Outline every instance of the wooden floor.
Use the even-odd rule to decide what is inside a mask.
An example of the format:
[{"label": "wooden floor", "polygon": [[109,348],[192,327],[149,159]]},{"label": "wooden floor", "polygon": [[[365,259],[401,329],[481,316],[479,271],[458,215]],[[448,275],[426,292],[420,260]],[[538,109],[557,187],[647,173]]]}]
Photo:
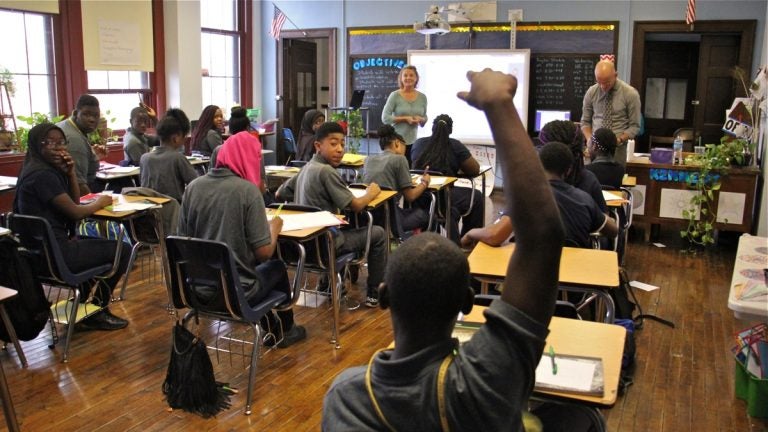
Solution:
[{"label": "wooden floor", "polygon": [[[12,346],[0,353],[22,431],[121,431],[244,430],[302,431],[319,429],[323,395],[336,374],[345,368],[365,363],[374,351],[389,344],[393,337],[387,312],[365,308],[342,313],[341,350],[329,344],[331,312],[325,308],[298,307],[296,320],[308,329],[308,340],[286,349],[267,352],[259,362],[253,415],[243,416],[244,391],[234,396],[232,407],[213,419],[206,419],[181,411],[169,412],[161,391],[169,355],[172,320],[165,310],[166,294],[162,284],[141,278],[137,267],[127,291],[127,299],[112,306],[114,312],[131,320],[130,326],[123,331],[76,333],[71,344],[69,364],[60,363],[60,348],[48,350],[50,336],[46,329],[37,339],[22,344],[30,364],[28,369],[22,369]],[[637,333],[637,370],[634,383],[612,409],[603,410],[611,431],[768,431],[768,422],[748,418],[745,403],[734,398],[733,361],[729,351],[733,333],[748,324],[736,321],[726,305],[737,236],[723,236],[720,248],[696,255],[681,254],[676,231],[662,232],[660,240],[669,246],[662,249],[636,240],[628,246],[627,268],[630,278],[662,287],[653,293],[637,292],[644,311],[675,322],[675,330],[649,320]],[[248,377],[241,358],[222,356],[219,363],[212,354],[217,378],[243,390]]]}]

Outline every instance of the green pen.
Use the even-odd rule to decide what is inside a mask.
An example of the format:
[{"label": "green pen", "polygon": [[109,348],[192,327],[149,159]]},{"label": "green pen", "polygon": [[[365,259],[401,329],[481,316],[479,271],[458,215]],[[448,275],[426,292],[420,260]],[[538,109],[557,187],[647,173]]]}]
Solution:
[{"label": "green pen", "polygon": [[274,218],[278,217],[283,207],[284,203],[281,203],[273,216],[273,218]]},{"label": "green pen", "polygon": [[552,374],[555,375],[557,374],[557,365],[555,361],[555,353],[554,348],[551,344],[549,350],[549,355],[551,360],[552,368]]}]

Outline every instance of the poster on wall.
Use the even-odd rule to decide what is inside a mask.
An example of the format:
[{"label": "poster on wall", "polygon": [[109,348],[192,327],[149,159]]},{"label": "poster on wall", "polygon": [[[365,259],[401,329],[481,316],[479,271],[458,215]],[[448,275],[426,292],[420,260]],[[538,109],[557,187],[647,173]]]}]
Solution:
[{"label": "poster on wall", "polygon": [[100,62],[106,65],[141,65],[141,36],[138,24],[130,22],[107,20],[100,19],[98,22],[98,35]]}]

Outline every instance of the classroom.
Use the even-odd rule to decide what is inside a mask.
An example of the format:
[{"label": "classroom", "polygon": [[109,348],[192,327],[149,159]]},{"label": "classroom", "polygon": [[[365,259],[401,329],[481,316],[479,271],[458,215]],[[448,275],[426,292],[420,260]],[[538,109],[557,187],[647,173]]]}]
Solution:
[{"label": "classroom", "polygon": [[[532,400],[570,404],[598,418],[596,430],[768,431],[768,376],[739,362],[748,350],[741,349],[746,329],[768,335],[768,294],[757,292],[757,301],[738,289],[765,290],[766,255],[750,255],[745,250],[768,250],[766,74],[768,74],[768,3],[765,0],[601,0],[487,1],[487,2],[405,0],[0,0],[0,138],[7,131],[27,127],[22,117],[46,112],[49,121],[65,123],[85,93],[95,96],[108,123],[101,168],[119,165],[127,157],[121,141],[139,105],[157,113],[147,123],[160,137],[166,117],[175,117],[166,141],[182,151],[198,179],[215,177],[207,155],[191,154],[197,123],[220,117],[231,125],[232,107],[246,107],[248,129],[259,135],[262,171],[255,174],[276,201],[272,206],[260,199],[270,218],[281,215],[280,258],[288,266],[290,321],[307,333],[285,348],[273,339],[251,363],[252,345],[231,342],[234,337],[250,338],[249,326],[200,320],[216,380],[225,383],[231,405],[210,417],[170,408],[163,391],[176,316],[170,290],[182,280],[182,267],[166,266],[166,251],[184,252],[156,238],[143,241],[125,276],[114,282],[110,306],[118,331],[87,331],[48,321],[37,336],[0,350],[2,424],[11,430],[338,430],[324,422],[323,401],[334,380],[343,370],[365,365],[396,339],[391,311],[377,307],[368,276],[379,271],[370,266],[372,251],[357,275],[354,258],[317,269],[286,252],[283,244],[324,241],[334,250],[333,227],[286,230],[286,224],[304,224],[276,187],[298,174],[290,166],[296,149],[286,145],[287,131],[298,141],[305,111],[318,109],[325,119],[350,123],[356,90],[365,90],[361,104],[363,138],[346,136],[360,155],[342,162],[341,180],[361,180],[362,161],[382,153],[377,132],[390,91],[395,90],[403,67],[418,58],[422,80],[415,88],[431,95],[425,124],[417,128],[417,139],[433,135],[433,122],[440,113],[453,117],[453,137],[464,143],[482,172],[466,179],[433,174],[433,182],[413,174],[414,188],[448,198],[448,214],[435,216],[450,220],[450,191],[474,189],[482,208],[481,226],[489,227],[506,210],[503,152],[495,148],[482,111],[457,114],[467,105],[453,95],[467,87],[436,89],[440,75],[464,74],[474,55],[515,49],[523,66],[508,66],[524,77],[513,102],[533,145],[540,145],[539,132],[550,118],[581,122],[584,91],[596,84],[595,66],[610,60],[619,80],[636,89],[641,102],[643,132],[617,137],[628,153],[622,186],[629,191],[613,212],[625,241],[614,250],[563,248],[557,283],[571,293],[594,297],[582,321],[555,318],[538,369]],[[685,213],[697,167],[655,162],[653,148],[668,147],[687,130],[682,151],[692,158],[697,147],[720,142],[730,113],[752,84],[762,82],[762,116],[756,120],[746,167],[726,168],[711,230],[712,242],[692,249],[680,232],[698,219]],[[539,369],[555,350],[602,360],[606,383],[590,394],[540,388]],[[15,234],[8,230],[26,154],[0,139],[0,245]],[[492,291],[504,279],[511,244],[496,248],[480,243],[466,251],[476,293]],[[138,215],[162,216],[157,208],[168,201],[164,197],[114,198],[136,214],[97,210],[90,230],[113,226],[112,240],[127,231],[136,244]],[[621,308],[602,288],[633,284],[629,299],[639,307],[632,310],[634,366],[632,375],[620,375],[622,355],[627,353],[623,328],[611,324]],[[390,238],[390,197],[401,197],[388,189],[370,200],[371,189],[352,189],[353,203],[363,197],[362,209],[385,209],[388,261],[402,245]],[[110,191],[118,179],[134,177],[138,187],[139,165],[100,172],[95,180]],[[437,73],[428,69],[432,54],[454,61]],[[456,243],[462,225],[445,223],[441,234]],[[326,294],[298,294],[300,286],[325,284]],[[327,275],[340,271],[346,277],[344,287],[328,286]],[[418,33],[432,18],[442,20],[441,31]],[[186,193],[178,211],[192,225]],[[0,278],[0,316],[9,297]],[[485,322],[478,302],[469,316]],[[583,283],[582,279],[607,275],[607,281]],[[220,350],[209,349],[221,339],[228,345]],[[602,336],[622,328],[620,339]],[[61,339],[53,346],[52,325]],[[306,248],[308,263],[317,248]],[[478,331],[468,318],[465,330]]]}]

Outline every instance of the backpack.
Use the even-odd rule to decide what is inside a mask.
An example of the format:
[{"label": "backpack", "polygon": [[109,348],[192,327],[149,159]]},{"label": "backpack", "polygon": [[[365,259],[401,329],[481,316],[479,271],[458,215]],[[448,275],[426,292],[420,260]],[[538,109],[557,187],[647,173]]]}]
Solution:
[{"label": "backpack", "polygon": [[[41,284],[34,276],[32,258],[20,252],[20,243],[12,235],[7,235],[0,238],[0,261],[4,264],[0,269],[0,284],[18,291],[18,295],[6,301],[6,310],[19,340],[28,341],[36,338],[45,326],[50,317],[50,303],[46,297]],[[0,320],[0,339],[10,343],[10,338],[3,322]]]}]

